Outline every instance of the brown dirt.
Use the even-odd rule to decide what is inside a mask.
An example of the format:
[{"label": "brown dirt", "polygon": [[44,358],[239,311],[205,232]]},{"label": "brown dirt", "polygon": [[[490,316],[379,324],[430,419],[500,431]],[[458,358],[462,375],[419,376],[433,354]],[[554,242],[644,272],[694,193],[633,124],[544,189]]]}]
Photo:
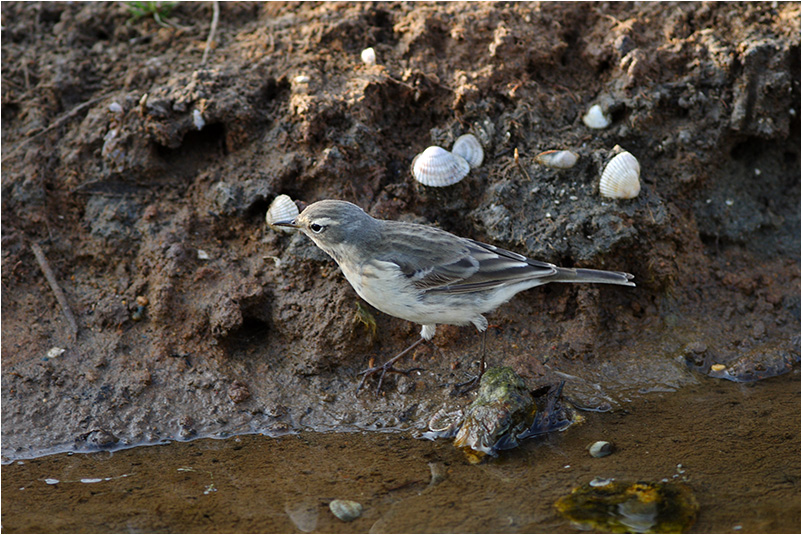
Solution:
[{"label": "brown dirt", "polygon": [[[2,434],[4,462],[56,451],[106,449],[167,440],[243,433],[420,427],[447,396],[447,383],[465,379],[480,343],[466,328],[445,327],[416,357],[424,373],[392,382],[386,396],[353,395],[357,374],[373,355],[383,361],[416,338],[417,327],[374,311],[379,335],[374,338],[356,316],[358,298],[331,261],[303,237],[276,233],[263,227],[265,209],[280,192],[307,202],[328,198],[348,199],[380,217],[414,219],[556,263],[633,272],[638,288],[548,287],[523,294],[491,316],[490,360],[512,365],[534,384],[572,373],[566,388],[579,402],[595,407],[696,381],[679,356],[707,371],[711,362],[725,364],[742,378],[784,373],[799,361],[800,283],[800,4],[782,3],[514,4],[221,4],[220,24],[206,66],[200,64],[212,14],[210,4],[180,3],[169,17],[175,28],[162,28],[149,18],[133,22],[121,3],[2,3]],[[431,143],[444,146],[469,130],[485,142],[486,163],[453,188],[433,189],[415,184],[407,170],[412,157]],[[601,201],[597,180],[606,155],[617,143],[639,157],[644,191],[632,202]],[[30,248],[40,243],[80,327],[75,338]],[[534,155],[551,148],[571,148],[582,155],[576,168],[561,173],[535,165]],[[594,101],[608,105],[614,124],[604,131],[590,131],[580,119]],[[373,45],[379,64],[363,65],[359,51]],[[67,351],[47,359],[51,347]]]}]

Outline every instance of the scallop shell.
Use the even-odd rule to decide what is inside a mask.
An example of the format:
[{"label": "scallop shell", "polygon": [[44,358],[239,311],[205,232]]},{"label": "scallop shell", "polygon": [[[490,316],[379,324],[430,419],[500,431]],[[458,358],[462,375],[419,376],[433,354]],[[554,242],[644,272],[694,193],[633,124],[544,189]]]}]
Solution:
[{"label": "scallop shell", "polygon": [[583,121],[588,128],[599,129],[603,129],[609,126],[611,121],[604,113],[600,105],[594,104],[583,117]]},{"label": "scallop shell", "polygon": [[607,165],[603,171],[599,186],[600,193],[603,197],[622,199],[629,199],[637,197],[640,191],[640,166],[638,161],[631,153],[624,151],[615,156]]},{"label": "scallop shell", "polygon": [[556,169],[568,169],[572,167],[577,163],[579,156],[578,154],[567,150],[548,150],[536,156],[535,161],[540,164]]},{"label": "scallop shell", "polygon": [[472,169],[478,167],[483,163],[484,153],[481,144],[475,136],[471,134],[466,134],[457,138],[454,144],[451,152],[464,158],[469,164]]},{"label": "scallop shell", "polygon": [[345,522],[350,522],[360,517],[364,508],[360,503],[348,500],[342,500],[336,499],[330,502],[329,507],[332,513],[339,519]]},{"label": "scallop shell", "polygon": [[277,230],[291,231],[292,229],[281,227],[275,227],[273,223],[280,222],[286,222],[291,221],[299,215],[299,211],[294,201],[287,195],[282,194],[276,197],[269,207],[266,216],[266,223],[274,229]]},{"label": "scallop shell", "polygon": [[416,181],[427,186],[438,187],[443,187],[455,184],[463,179],[470,170],[470,165],[463,157],[447,151],[441,147],[431,146],[416,156],[412,163],[412,173]]}]

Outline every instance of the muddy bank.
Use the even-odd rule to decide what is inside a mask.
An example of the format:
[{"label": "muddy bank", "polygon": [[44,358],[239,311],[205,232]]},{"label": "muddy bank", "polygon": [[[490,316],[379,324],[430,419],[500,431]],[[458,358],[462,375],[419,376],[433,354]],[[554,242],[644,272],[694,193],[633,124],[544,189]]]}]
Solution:
[{"label": "muddy bank", "polygon": [[[446,327],[414,356],[424,372],[389,383],[386,396],[354,395],[358,372],[373,358],[384,361],[417,337],[417,327],[373,311],[359,300],[332,262],[306,239],[265,229],[264,210],[282,192],[305,202],[334,197],[357,203],[375,216],[424,222],[558,264],[633,272],[638,288],[548,287],[527,292],[490,316],[490,362],[511,365],[534,386],[569,376],[566,391],[587,408],[615,408],[627,400],[696,383],[716,363],[740,377],[759,378],[791,370],[799,360],[800,159],[799,4],[788,3],[734,4],[323,4],[220,4],[220,21],[206,64],[200,65],[212,17],[210,4],[181,3],[168,15],[168,28],[147,17],[132,22],[124,4],[3,4],[2,67],[2,425],[4,462],[57,451],[107,449],[160,441],[255,432],[277,435],[295,430],[417,429],[449,398],[450,386],[474,372],[480,340],[467,328]],[[474,132],[485,145],[486,161],[462,182],[441,190],[414,183],[407,169],[414,155],[433,143],[448,147],[464,132]],[[597,191],[600,168],[615,144],[626,148],[641,161],[643,192],[632,201],[602,201]],[[75,337],[30,247],[39,244],[77,320]],[[535,154],[566,147],[581,155],[575,168],[559,172],[535,164]],[[605,107],[613,123],[605,130],[589,130],[580,118],[594,102]],[[364,65],[359,53],[372,45],[378,64]],[[376,319],[375,335],[358,310],[361,305]]]}]

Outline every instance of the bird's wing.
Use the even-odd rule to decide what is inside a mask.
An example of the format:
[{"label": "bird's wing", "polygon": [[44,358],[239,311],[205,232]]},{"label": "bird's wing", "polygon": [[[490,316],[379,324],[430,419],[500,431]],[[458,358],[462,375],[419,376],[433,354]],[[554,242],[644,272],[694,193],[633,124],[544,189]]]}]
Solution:
[{"label": "bird's wing", "polygon": [[427,292],[459,293],[491,289],[507,283],[552,275],[558,270],[554,265],[529,259],[521,255],[483,243],[459,237],[436,228],[406,223],[393,222],[382,229],[382,245],[377,259],[394,263],[417,289]]},{"label": "bird's wing", "polygon": [[556,274],[558,269],[552,264],[531,259],[519,254],[487,244],[468,239],[464,239],[467,244],[468,253],[472,259],[478,262],[479,268],[476,272],[461,281],[457,281],[434,290],[456,293],[485,290],[516,282],[546,277]]},{"label": "bird's wing", "polygon": [[471,255],[467,241],[445,231],[431,227],[408,223],[384,221],[381,236],[381,243],[377,244],[376,259],[397,265],[402,274],[418,289],[425,291],[451,285],[468,279],[479,270],[479,262]]}]

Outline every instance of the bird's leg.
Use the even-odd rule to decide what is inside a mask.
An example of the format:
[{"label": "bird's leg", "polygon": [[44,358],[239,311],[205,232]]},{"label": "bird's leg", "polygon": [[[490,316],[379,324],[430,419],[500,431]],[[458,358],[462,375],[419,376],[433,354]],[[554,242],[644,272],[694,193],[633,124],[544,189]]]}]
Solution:
[{"label": "bird's leg", "polygon": [[478,387],[480,380],[486,369],[486,363],[485,359],[486,351],[486,342],[487,330],[482,332],[482,346],[480,362],[480,370],[478,374],[471,379],[465,382],[456,384],[454,390],[452,391],[452,395],[462,395]]},{"label": "bird's leg", "polygon": [[357,388],[356,393],[358,393],[363,386],[367,378],[368,377],[377,373],[380,373],[377,389],[377,394],[380,393],[384,377],[388,372],[408,374],[413,371],[423,369],[419,367],[404,370],[400,370],[393,367],[393,364],[426,340],[422,337],[397,355],[389,360],[384,365],[369,368],[359,373],[363,376]]}]

